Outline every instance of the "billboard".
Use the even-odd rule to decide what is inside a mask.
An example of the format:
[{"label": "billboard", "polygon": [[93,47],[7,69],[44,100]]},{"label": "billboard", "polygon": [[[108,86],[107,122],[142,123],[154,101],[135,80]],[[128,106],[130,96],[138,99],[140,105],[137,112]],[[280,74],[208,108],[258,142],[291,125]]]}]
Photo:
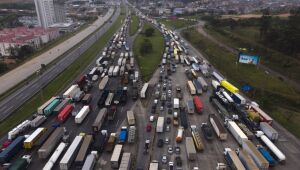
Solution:
[{"label": "billboard", "polygon": [[259,56],[256,56],[248,55],[240,53],[239,55],[238,62],[248,64],[252,64],[257,65],[259,62]]}]

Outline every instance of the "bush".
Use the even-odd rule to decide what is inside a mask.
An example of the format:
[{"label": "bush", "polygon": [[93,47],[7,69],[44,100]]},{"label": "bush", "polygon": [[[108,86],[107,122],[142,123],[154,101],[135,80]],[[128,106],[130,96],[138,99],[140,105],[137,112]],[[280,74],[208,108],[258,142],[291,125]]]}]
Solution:
[{"label": "bush", "polygon": [[148,39],[144,39],[144,40],[141,45],[140,49],[140,53],[143,55],[147,53],[151,53],[153,49],[152,44]]},{"label": "bush", "polygon": [[145,35],[148,37],[151,37],[153,35],[154,31],[154,29],[150,27],[151,28],[147,28],[145,31]]}]

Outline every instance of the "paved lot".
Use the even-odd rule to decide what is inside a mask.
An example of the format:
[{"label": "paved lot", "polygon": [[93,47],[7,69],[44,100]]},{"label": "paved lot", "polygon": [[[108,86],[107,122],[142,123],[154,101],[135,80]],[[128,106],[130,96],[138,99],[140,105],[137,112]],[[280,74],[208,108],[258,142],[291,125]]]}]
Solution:
[{"label": "paved lot", "polygon": [[66,52],[94,32],[104,24],[112,15],[114,11],[111,7],[104,17],[100,17],[92,24],[88,27],[77,34],[73,36],[67,40],[56,46],[42,54],[16,68],[0,77],[0,94],[4,93],[5,92],[27,78],[41,68],[41,64],[48,64]]}]

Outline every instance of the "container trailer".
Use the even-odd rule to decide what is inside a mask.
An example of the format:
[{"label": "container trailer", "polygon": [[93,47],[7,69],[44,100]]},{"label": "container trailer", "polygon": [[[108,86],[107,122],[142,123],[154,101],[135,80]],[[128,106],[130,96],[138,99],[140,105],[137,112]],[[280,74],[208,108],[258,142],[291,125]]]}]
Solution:
[{"label": "container trailer", "polygon": [[99,99],[97,103],[98,106],[100,107],[104,105],[105,103],[106,98],[108,97],[109,91],[108,90],[104,90]]},{"label": "container trailer", "polygon": [[107,152],[109,152],[113,151],[115,145],[116,139],[116,133],[111,133],[107,143],[106,147],[105,147]]},{"label": "container trailer", "polygon": [[258,150],[269,163],[269,166],[274,166],[275,164],[275,160],[274,159],[267,150],[263,147],[259,145],[257,147]]},{"label": "container trailer", "polygon": [[221,76],[221,75],[214,71],[213,70],[212,75],[218,82],[220,82],[225,79]]},{"label": "container trailer", "polygon": [[238,126],[235,122],[231,120],[227,120],[226,123],[226,125],[228,129],[239,144],[240,145],[242,145],[244,140],[248,140],[248,138]]},{"label": "container trailer", "polygon": [[193,81],[192,81],[196,90],[196,94],[202,94],[203,90],[202,91],[202,87],[200,83],[197,79],[193,79]]},{"label": "container trailer", "polygon": [[200,81],[200,83],[202,87],[203,91],[207,91],[208,89],[208,85],[206,81],[205,82],[204,78],[199,76],[197,79],[199,83]]},{"label": "container trailer", "polygon": [[161,133],[163,132],[164,128],[164,117],[158,117],[157,121],[156,132]]},{"label": "container trailer", "polygon": [[187,111],[189,114],[193,114],[195,111],[195,109],[193,108],[195,108],[193,100],[188,100],[187,103]]},{"label": "container trailer", "polygon": [[25,137],[24,136],[20,136],[18,137],[14,140],[12,142],[5,150],[0,153],[0,163],[2,164],[7,162],[19,152],[23,147],[23,142],[25,139]]},{"label": "container trailer", "polygon": [[246,104],[246,100],[243,96],[238,93],[233,93],[232,92],[231,97],[236,104],[246,105],[244,104]]},{"label": "container trailer", "polygon": [[74,107],[73,104],[69,104],[64,107],[66,108],[62,108],[64,109],[58,114],[57,118],[60,122],[64,122],[68,117],[71,113]]},{"label": "container trailer", "polygon": [[67,146],[67,144],[62,142],[61,142],[56,149],[48,161],[45,165],[43,169],[44,170],[51,170],[58,159],[64,150]]},{"label": "container trailer", "polygon": [[99,112],[94,122],[93,121],[92,128],[95,133],[96,132],[100,131],[103,124],[107,117],[107,108],[102,108]]},{"label": "container trailer", "polygon": [[59,127],[54,130],[54,131],[42,146],[38,151],[38,157],[41,159],[45,159],[50,155],[54,148],[55,148],[62,138],[64,134],[64,129],[63,127]]},{"label": "container trailer", "polygon": [[238,151],[238,156],[240,160],[243,164],[246,169],[249,170],[259,170],[259,169],[252,158],[251,157],[245,150],[241,149],[239,150]]},{"label": "container trailer", "polygon": [[28,165],[30,164],[32,159],[31,155],[25,155],[21,157],[20,157],[12,163],[10,167],[9,166],[9,170],[20,170],[27,169]]},{"label": "container trailer", "polygon": [[35,146],[39,147],[43,145],[44,143],[49,137],[55,129],[54,127],[47,128],[47,131],[40,136],[42,137],[38,138],[38,140],[34,143],[34,147]]},{"label": "container trailer", "polygon": [[193,98],[194,106],[195,104],[195,109],[197,113],[202,113],[203,107],[203,105],[201,100],[199,96],[194,96]]},{"label": "container trailer", "polygon": [[188,122],[187,115],[184,109],[180,109],[180,115],[179,113],[180,117],[180,123],[183,128],[186,129],[188,128]]},{"label": "container trailer", "polygon": [[90,151],[91,145],[93,141],[93,137],[90,135],[85,135],[83,141],[76,158],[75,159],[75,165],[78,166],[82,166],[84,163],[87,153]]},{"label": "container trailer", "polygon": [[136,127],[134,126],[130,126],[128,132],[128,143],[134,143],[135,142],[136,134]]},{"label": "container trailer", "polygon": [[100,91],[105,89],[106,86],[109,80],[109,77],[108,76],[104,76],[100,82],[99,85],[99,89]]},{"label": "container trailer", "polygon": [[149,84],[147,83],[145,83],[142,88],[140,94],[141,99],[142,98],[146,98],[146,95]]},{"label": "container trailer", "polygon": [[225,88],[227,90],[232,93],[238,93],[239,91],[240,90],[233,85],[227,81],[225,80],[221,80],[223,81],[220,81],[221,86]]},{"label": "container trailer", "polygon": [[108,75],[109,77],[113,76],[113,74],[114,66],[110,66],[108,71]]},{"label": "container trailer", "polygon": [[127,117],[128,125],[130,126],[135,125],[135,117],[133,111],[129,110],[127,112]]},{"label": "container trailer", "polygon": [[269,167],[269,163],[261,154],[252,142],[248,140],[244,140],[242,146],[243,149],[248,152],[251,157],[254,161],[260,170],[267,170]]},{"label": "container trailer", "polygon": [[76,84],[71,86],[70,87],[67,91],[65,91],[64,95],[63,93],[63,98],[73,98],[75,94],[79,91],[80,91],[80,89],[78,85]]},{"label": "container trailer", "polygon": [[117,144],[114,149],[112,154],[110,162],[111,166],[111,168],[119,168],[119,164],[121,160],[122,156],[123,149],[122,151],[123,145]]},{"label": "container trailer", "polygon": [[191,125],[191,129],[193,141],[194,141],[195,147],[197,151],[203,151],[204,149],[204,147],[202,139],[197,129],[196,125]]},{"label": "container trailer", "polygon": [[66,105],[70,103],[71,99],[69,98],[65,98],[67,99],[63,99],[57,107],[53,110],[53,114],[55,114],[55,115],[59,113],[64,109]]},{"label": "container trailer", "polygon": [[75,117],[75,123],[77,124],[81,124],[90,111],[90,107],[87,105],[85,106],[83,106],[83,107]]},{"label": "container trailer", "polygon": [[174,98],[173,108],[175,109],[179,109],[180,105],[179,102],[179,98]]},{"label": "container trailer", "polygon": [[8,138],[9,140],[13,140],[15,138],[21,133],[28,129],[31,125],[31,121],[30,120],[26,120],[24,121],[10,131],[8,133]]},{"label": "container trailer", "polygon": [[114,93],[110,92],[107,97],[105,101],[105,106],[110,106],[112,102],[114,95]]},{"label": "container trailer", "polygon": [[[44,114],[44,109],[57,98],[55,97],[53,97],[51,98],[42,105],[39,107],[38,106],[37,113],[40,114]],[[77,85],[76,85],[77,87],[79,86]]]},{"label": "container trailer", "polygon": [[96,158],[97,160],[98,155],[97,151],[92,151],[87,157],[85,160],[84,164],[83,165],[82,170],[93,170],[96,163]]},{"label": "container trailer", "polygon": [[193,85],[192,81],[187,81],[187,86],[191,95],[195,95],[196,94],[196,90],[194,85]]},{"label": "container trailer", "polygon": [[131,164],[131,153],[126,152],[124,153],[123,153],[119,168],[119,170],[130,170]]},{"label": "container trailer", "polygon": [[220,121],[215,114],[210,114],[209,117],[209,121],[211,124],[217,136],[220,140],[226,140],[227,138],[227,132],[223,125],[222,125]]},{"label": "container trailer", "polygon": [[39,115],[33,119],[30,123],[31,127],[35,128],[39,126],[46,121],[47,117],[42,115]]},{"label": "container trailer", "polygon": [[73,161],[76,155],[77,154],[83,139],[83,136],[76,136],[68,149],[61,160],[59,164],[60,169],[63,170],[68,170],[70,168]]},{"label": "container trailer", "polygon": [[260,130],[272,141],[277,141],[278,139],[278,135],[279,137],[278,133],[272,126],[265,122],[260,122]]},{"label": "container trailer", "polygon": [[235,151],[233,151],[229,148],[225,148],[224,151],[225,160],[226,160],[228,164],[231,168],[231,169],[242,170],[246,170],[246,169],[240,160]]},{"label": "container trailer", "polygon": [[188,160],[193,161],[195,161],[197,156],[197,154],[194,143],[192,137],[186,137],[185,140],[186,153],[187,153]]},{"label": "container trailer", "polygon": [[120,67],[119,66],[115,66],[113,72],[113,76],[118,76],[119,71]]}]

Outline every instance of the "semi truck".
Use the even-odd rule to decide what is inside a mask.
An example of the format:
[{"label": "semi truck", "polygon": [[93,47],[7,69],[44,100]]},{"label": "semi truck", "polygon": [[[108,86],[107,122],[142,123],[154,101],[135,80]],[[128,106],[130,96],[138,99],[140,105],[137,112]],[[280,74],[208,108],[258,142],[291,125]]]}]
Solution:
[{"label": "semi truck", "polygon": [[201,129],[203,133],[205,138],[208,140],[212,140],[213,138],[213,133],[211,127],[206,123],[202,123],[201,125]]},{"label": "semi truck", "polygon": [[39,115],[33,119],[30,123],[31,127],[35,128],[39,126],[46,121],[47,117],[42,115]]},{"label": "semi truck", "polygon": [[187,115],[184,108],[183,108],[181,109],[180,110],[180,123],[183,128],[186,129],[188,128],[188,122]]},{"label": "semi truck", "polygon": [[123,153],[120,164],[119,169],[120,170],[130,170],[131,164],[131,153],[126,152],[124,153]]},{"label": "semi truck", "polygon": [[81,124],[86,117],[90,111],[90,107],[87,105],[83,106],[83,107],[75,117],[75,123],[77,124]]},{"label": "semi truck", "polygon": [[149,83],[145,83],[142,88],[140,94],[141,99],[142,98],[146,98],[147,88],[148,90]]},{"label": "semi truck", "polygon": [[74,107],[73,104],[67,104],[69,105],[65,105],[67,106],[58,114],[57,119],[61,122],[63,122],[68,118],[72,111]]},{"label": "semi truck", "polygon": [[254,161],[258,167],[259,169],[263,170],[267,170],[269,167],[269,163],[261,154],[252,142],[248,140],[244,140],[242,146],[242,147],[251,157]]},{"label": "semi truck", "polygon": [[217,136],[220,140],[226,140],[227,138],[227,132],[223,125],[222,125],[220,121],[215,114],[210,114],[209,117],[209,121],[213,128]]},{"label": "semi truck", "polygon": [[43,113],[44,115],[44,110],[50,103],[56,99],[56,97],[52,97],[42,105],[39,107],[38,106],[37,113],[42,115]]},{"label": "semi truck", "polygon": [[107,117],[107,108],[102,108],[99,112],[95,120],[92,125],[92,128],[94,132],[96,132],[100,131],[102,126],[104,122]]},{"label": "semi truck", "polygon": [[257,147],[258,150],[268,162],[269,164],[269,166],[274,166],[275,164],[275,160],[274,159],[270,154],[263,146],[259,145]]},{"label": "semi truck", "polygon": [[134,126],[130,126],[128,132],[128,143],[134,143],[135,142],[136,134],[136,127]]},{"label": "semi truck", "polygon": [[42,127],[40,128],[38,128],[27,138],[26,139],[24,142],[24,148],[27,149],[31,149],[34,145],[34,144],[37,140],[37,139],[41,137],[43,133],[45,133],[47,129]]},{"label": "semi truck", "polygon": [[127,112],[127,117],[128,125],[130,126],[135,125],[135,117],[133,111],[129,110]]},{"label": "semi truck", "polygon": [[201,85],[197,79],[193,79],[193,81],[192,81],[196,90],[196,94],[201,95],[203,92],[202,86]]},{"label": "semi truck", "polygon": [[228,129],[239,144],[240,145],[242,145],[244,140],[248,140],[248,138],[238,126],[235,122],[231,120],[227,120],[226,123],[226,125]]},{"label": "semi truck", "polygon": [[42,146],[38,151],[38,157],[41,159],[46,159],[51,153],[58,143],[59,143],[62,138],[64,134],[64,129],[63,127],[59,127],[54,130],[54,131]]},{"label": "semi truck", "polygon": [[69,104],[71,100],[70,98],[65,98],[67,99],[63,99],[59,105],[53,110],[53,114],[55,114],[55,115],[61,112],[65,107],[65,106]]},{"label": "semi truck", "polygon": [[28,129],[31,125],[31,121],[29,120],[25,120],[10,131],[8,133],[8,140],[13,140],[15,138],[21,133]]},{"label": "semi truck", "polygon": [[108,110],[108,120],[110,121],[114,120],[115,115],[117,110],[117,107],[114,105],[110,106],[110,108]]},{"label": "semi truck", "polygon": [[76,84],[71,86],[70,87],[66,92],[65,90],[65,93],[63,94],[63,98],[73,98],[76,93],[80,91],[80,87]]},{"label": "semi truck", "polygon": [[248,170],[259,170],[259,169],[252,158],[251,157],[245,150],[241,149],[238,152],[238,156],[241,162],[243,163],[244,167]]},{"label": "semi truck", "polygon": [[194,85],[193,85],[192,81],[188,81],[187,84],[187,86],[191,95],[195,95],[196,94],[196,90]]},{"label": "semi truck", "polygon": [[250,111],[253,111],[258,113],[260,117],[261,122],[266,122],[270,125],[272,125],[273,119],[266,113],[257,106],[258,105],[251,104],[249,108]]},{"label": "semi truck", "polygon": [[246,169],[240,160],[235,151],[232,151],[231,148],[225,148],[224,151],[225,160],[226,160],[228,164],[231,168],[231,169],[242,170],[246,170]]},{"label": "semi truck", "polygon": [[99,89],[100,91],[105,89],[106,86],[109,80],[109,77],[108,76],[104,76],[100,82],[99,85]]},{"label": "semi truck", "polygon": [[195,104],[195,109],[197,113],[202,113],[203,107],[203,105],[201,100],[199,96],[194,96],[193,98],[194,106]]},{"label": "semi truck", "polygon": [[121,127],[121,129],[119,135],[119,139],[118,143],[120,144],[124,144],[126,142],[127,136],[127,128],[128,127],[125,126]]},{"label": "semi truck", "polygon": [[193,161],[195,161],[197,156],[197,155],[194,143],[192,137],[186,137],[185,140],[186,153],[187,153],[188,160]]},{"label": "semi truck", "polygon": [[191,125],[191,127],[192,137],[197,151],[203,151],[204,149],[204,147],[202,139],[197,129],[196,125]]},{"label": "semi truck", "polygon": [[228,119],[232,118],[231,117],[228,112],[219,102],[216,98],[212,98],[211,101],[212,104],[216,110],[220,115],[223,120]]},{"label": "semi truck", "polygon": [[277,141],[278,139],[278,135],[279,137],[278,133],[272,126],[265,122],[260,122],[259,126],[261,131],[272,141]]},{"label": "semi truck", "polygon": [[9,168],[9,170],[20,170],[27,169],[28,165],[30,164],[32,159],[31,155],[25,155],[21,157],[20,157],[13,162]]},{"label": "semi truck", "polygon": [[119,164],[121,160],[122,156],[123,149],[123,145],[117,144],[114,149],[112,154],[110,162],[111,166],[111,168],[119,168]]},{"label": "semi truck", "polygon": [[68,170],[70,168],[73,161],[76,155],[77,154],[83,139],[83,136],[76,136],[68,149],[61,160],[59,164],[60,169],[63,170]]},{"label": "semi truck", "polygon": [[109,93],[109,91],[108,90],[104,90],[99,99],[97,103],[98,106],[100,107],[104,105],[105,103],[105,101]]},{"label": "semi truck", "polygon": [[200,83],[202,87],[203,91],[207,91],[208,89],[208,84],[207,83],[203,78],[199,76],[197,79],[199,83],[200,81]]},{"label": "semi truck", "polygon": [[179,127],[178,130],[176,138],[176,142],[179,143],[181,143],[182,142],[184,129],[183,127]]},{"label": "semi truck", "polygon": [[2,164],[7,162],[23,148],[23,142],[25,139],[25,137],[24,136],[20,136],[18,137],[14,140],[12,142],[5,150],[0,153],[0,163],[2,163]]},{"label": "semi truck", "polygon": [[107,97],[105,101],[105,106],[110,106],[112,102],[114,95],[114,93],[110,92]]},{"label": "semi truck", "polygon": [[111,133],[106,146],[106,151],[109,152],[113,151],[115,145],[116,139],[116,133]]},{"label": "semi truck", "polygon": [[75,164],[76,166],[80,166],[81,167],[84,163],[87,153],[90,151],[91,145],[93,141],[93,139],[92,135],[85,135],[81,146],[77,155],[75,159]]},{"label": "semi truck", "polygon": [[40,136],[34,144],[34,146],[41,147],[44,143],[54,131],[56,128],[57,127],[53,128],[55,127],[51,127],[46,129],[48,130]]},{"label": "semi truck", "polygon": [[97,151],[92,151],[87,157],[85,160],[85,161],[82,167],[82,170],[93,170],[96,163],[96,159],[98,158],[98,154]]},{"label": "semi truck", "polygon": [[164,126],[164,117],[158,117],[157,121],[156,132],[161,133],[163,132]]},{"label": "semi truck", "polygon": [[193,114],[195,111],[195,106],[193,102],[193,100],[188,100],[187,103],[187,111],[189,114]]}]

